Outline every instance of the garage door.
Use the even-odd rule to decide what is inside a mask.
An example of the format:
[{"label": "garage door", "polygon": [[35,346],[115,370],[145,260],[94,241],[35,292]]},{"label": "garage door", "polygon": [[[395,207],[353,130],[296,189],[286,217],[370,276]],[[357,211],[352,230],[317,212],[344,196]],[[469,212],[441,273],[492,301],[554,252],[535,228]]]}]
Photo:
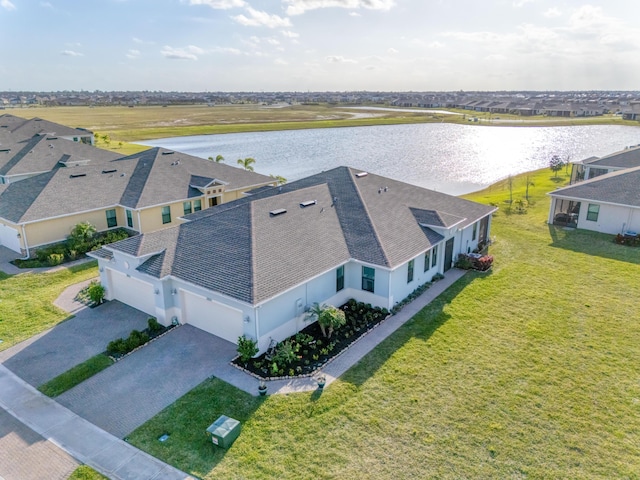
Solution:
[{"label": "garage door", "polygon": [[116,271],[109,269],[108,272],[112,298],[151,315],[156,315],[154,288],[152,284],[137,279]]},{"label": "garage door", "polygon": [[181,303],[183,306],[183,323],[188,323],[194,326],[236,344],[239,336],[243,335],[243,323],[242,312],[215,301],[210,301],[203,297],[181,290]]},{"label": "garage door", "polygon": [[16,252],[21,253],[20,245],[20,241],[17,230],[5,225],[0,224],[0,245],[8,248]]}]

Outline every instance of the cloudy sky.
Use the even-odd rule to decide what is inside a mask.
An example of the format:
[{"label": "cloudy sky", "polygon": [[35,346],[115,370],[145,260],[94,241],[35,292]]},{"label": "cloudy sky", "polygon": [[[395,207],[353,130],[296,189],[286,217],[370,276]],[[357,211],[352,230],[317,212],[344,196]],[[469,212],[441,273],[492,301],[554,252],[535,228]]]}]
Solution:
[{"label": "cloudy sky", "polygon": [[581,1],[577,0],[84,0],[0,0],[0,90],[158,90],[215,91],[478,90],[499,90],[640,89],[640,2],[634,0]]}]

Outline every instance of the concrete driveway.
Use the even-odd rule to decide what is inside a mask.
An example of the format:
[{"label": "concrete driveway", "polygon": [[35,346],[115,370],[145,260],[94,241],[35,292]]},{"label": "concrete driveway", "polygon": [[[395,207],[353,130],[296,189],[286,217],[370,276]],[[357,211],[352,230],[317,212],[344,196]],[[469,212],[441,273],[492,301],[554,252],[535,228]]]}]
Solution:
[{"label": "concrete driveway", "polygon": [[128,336],[131,330],[136,329],[140,330],[146,328],[149,315],[134,309],[117,301],[111,301],[95,308],[86,308],[77,312],[76,316],[59,324],[52,328],[0,353],[0,360],[7,368],[32,385],[37,387],[78,364],[104,351],[111,340]]},{"label": "concrete driveway", "polygon": [[227,364],[236,354],[236,345],[189,325],[182,325],[130,355],[98,374],[56,398],[58,402],[85,419],[119,438],[124,437],[206,379],[217,369],[228,369]]}]

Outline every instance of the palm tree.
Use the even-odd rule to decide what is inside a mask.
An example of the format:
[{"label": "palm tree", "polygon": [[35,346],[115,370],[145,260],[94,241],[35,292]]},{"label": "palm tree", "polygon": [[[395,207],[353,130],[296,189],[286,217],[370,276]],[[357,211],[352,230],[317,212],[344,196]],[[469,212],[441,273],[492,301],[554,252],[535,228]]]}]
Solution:
[{"label": "palm tree", "polygon": [[251,165],[255,163],[255,159],[250,157],[246,158],[237,160],[237,164],[241,165],[244,169],[250,171],[254,171],[254,167]]},{"label": "palm tree", "polygon": [[215,160],[212,156],[208,157],[208,160],[211,161],[215,161],[216,163],[220,163],[224,162],[224,157],[220,154],[218,154],[215,158]]},{"label": "palm tree", "polygon": [[277,185],[284,185],[287,181],[288,180],[284,177],[283,176],[270,174],[270,177],[276,180]]}]

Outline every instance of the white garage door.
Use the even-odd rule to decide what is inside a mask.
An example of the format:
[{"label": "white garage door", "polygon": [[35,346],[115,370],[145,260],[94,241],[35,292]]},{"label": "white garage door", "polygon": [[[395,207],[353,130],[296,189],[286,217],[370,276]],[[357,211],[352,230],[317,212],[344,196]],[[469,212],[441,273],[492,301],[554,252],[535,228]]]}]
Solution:
[{"label": "white garage door", "polygon": [[154,288],[152,284],[130,277],[125,274],[109,269],[108,272],[112,298],[151,315],[156,315]]},{"label": "white garage door", "polygon": [[20,241],[18,236],[18,232],[14,229],[6,225],[0,224],[0,245],[4,246],[14,251],[21,253],[20,245]]},{"label": "white garage door", "polygon": [[215,301],[210,301],[203,297],[181,290],[181,300],[183,308],[183,323],[188,323],[194,326],[236,344],[239,336],[243,335],[243,323],[242,312]]}]

